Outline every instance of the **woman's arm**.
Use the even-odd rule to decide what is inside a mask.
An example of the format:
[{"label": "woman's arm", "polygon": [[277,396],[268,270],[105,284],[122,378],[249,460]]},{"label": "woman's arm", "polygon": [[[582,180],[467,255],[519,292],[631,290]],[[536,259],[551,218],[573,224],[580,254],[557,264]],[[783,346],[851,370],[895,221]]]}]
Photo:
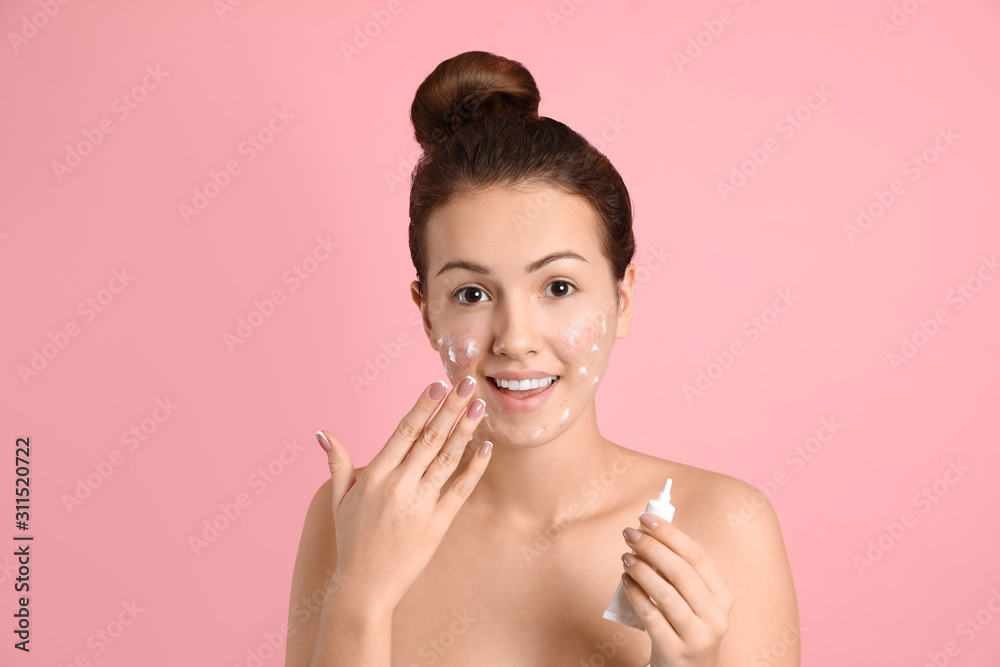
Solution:
[{"label": "woman's arm", "polygon": [[361,600],[345,597],[324,606],[320,616],[319,629],[310,667],[346,667],[360,665],[379,667],[389,667],[391,656],[391,631],[392,609],[373,609]]},{"label": "woman's arm", "polygon": [[726,536],[712,550],[712,555],[734,596],[728,628],[720,647],[719,667],[800,667],[802,629],[799,625],[798,606],[790,567],[778,519],[769,501],[753,486],[729,476],[720,489],[722,515],[715,520],[725,521],[726,529],[719,534]]},{"label": "woman's arm", "polygon": [[316,492],[307,511],[292,578],[285,667],[357,665],[389,666],[390,662],[392,610],[372,608],[357,597],[336,572],[337,554],[334,521],[330,509],[332,501],[332,482],[328,479]]}]

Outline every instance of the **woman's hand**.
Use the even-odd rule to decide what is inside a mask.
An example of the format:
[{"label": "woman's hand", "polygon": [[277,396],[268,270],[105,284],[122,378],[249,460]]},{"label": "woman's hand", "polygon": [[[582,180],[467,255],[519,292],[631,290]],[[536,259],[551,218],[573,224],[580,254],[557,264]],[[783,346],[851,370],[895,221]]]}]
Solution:
[{"label": "woman's hand", "polygon": [[623,554],[623,560],[635,559],[632,565],[625,566],[626,596],[644,625],[652,642],[651,667],[717,667],[720,644],[726,632],[734,597],[713,562],[701,546],[671,523],[645,511],[640,517],[643,530],[633,543],[626,534],[626,542],[636,555]]},{"label": "woman's hand", "polygon": [[[465,449],[484,413],[485,402],[478,398],[467,411],[463,411],[473,395],[475,379],[467,376],[451,394],[443,382],[436,382],[424,391],[411,411],[403,417],[385,445],[357,478],[349,451],[336,437],[326,431],[322,432],[332,446],[328,454],[332,483],[337,560],[333,579],[367,602],[393,609],[430,561],[457,513],[481,478],[491,455],[492,444],[484,444],[470,460],[462,473],[443,494],[442,487],[457,467]],[[428,420],[447,393],[444,405],[432,419]]]}]

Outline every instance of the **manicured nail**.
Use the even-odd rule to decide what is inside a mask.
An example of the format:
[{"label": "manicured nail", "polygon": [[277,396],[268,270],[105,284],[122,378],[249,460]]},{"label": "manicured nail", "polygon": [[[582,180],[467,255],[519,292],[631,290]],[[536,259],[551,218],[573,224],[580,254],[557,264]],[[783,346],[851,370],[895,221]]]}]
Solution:
[{"label": "manicured nail", "polygon": [[650,513],[644,512],[639,515],[639,520],[642,525],[647,528],[651,530],[656,528],[658,524],[659,520],[657,516]]},{"label": "manicured nail", "polygon": [[622,578],[623,582],[626,587],[630,586],[632,581],[628,573],[623,573]]},{"label": "manicured nail", "polygon": [[447,385],[442,381],[438,381],[432,385],[429,391],[429,396],[431,399],[436,401],[441,399],[445,394],[447,390]]},{"label": "manicured nail", "polygon": [[465,398],[470,395],[476,382],[475,378],[471,376],[466,376],[459,385],[457,389],[457,395],[461,398]]},{"label": "manicured nail", "polygon": [[489,441],[485,441],[483,445],[478,449],[478,455],[483,458],[487,458],[489,455],[494,445]]},{"label": "manicured nail", "polygon": [[627,542],[634,543],[642,537],[642,533],[634,528],[628,527],[623,530],[623,535]]},{"label": "manicured nail", "polygon": [[332,449],[331,445],[325,436],[319,429],[316,433],[317,439],[319,443],[328,454]]},{"label": "manicured nail", "polygon": [[473,420],[479,417],[480,414],[484,411],[485,407],[485,402],[481,399],[476,399],[472,404],[472,406],[468,409],[467,413],[467,417]]}]

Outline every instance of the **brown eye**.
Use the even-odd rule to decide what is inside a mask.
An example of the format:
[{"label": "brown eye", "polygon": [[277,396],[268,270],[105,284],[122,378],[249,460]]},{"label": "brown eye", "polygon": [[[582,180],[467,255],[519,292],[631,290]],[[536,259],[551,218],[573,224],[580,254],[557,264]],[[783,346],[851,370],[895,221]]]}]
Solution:
[{"label": "brown eye", "polygon": [[[577,288],[573,285],[567,281],[561,280],[556,280],[549,284],[550,287],[554,285],[560,285],[564,287],[558,290],[553,296],[560,298],[564,298],[573,293]],[[568,288],[572,290],[572,291],[567,292],[566,289]]]},{"label": "brown eye", "polygon": [[[454,295],[461,305],[473,305],[477,303],[483,303],[478,298],[485,295],[485,293],[481,288],[473,286],[461,288],[454,293]],[[471,301],[458,298],[460,295],[473,296]]]}]

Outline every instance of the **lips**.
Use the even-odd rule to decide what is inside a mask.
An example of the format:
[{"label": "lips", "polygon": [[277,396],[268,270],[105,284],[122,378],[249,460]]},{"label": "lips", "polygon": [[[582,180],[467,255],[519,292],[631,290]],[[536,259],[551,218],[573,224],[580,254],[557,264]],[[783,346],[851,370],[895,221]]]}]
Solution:
[{"label": "lips", "polygon": [[557,383],[559,378],[558,377],[545,387],[539,387],[532,389],[514,391],[507,388],[500,387],[496,387],[498,391],[509,395],[518,399],[524,399],[535,395],[545,391]]},{"label": "lips", "polygon": [[512,391],[498,387],[492,379],[488,379],[488,384],[491,389],[491,394],[495,397],[496,401],[503,410],[510,413],[525,413],[535,411],[543,407],[548,401],[561,378],[557,376],[555,380],[546,387],[542,387],[520,391]]}]

